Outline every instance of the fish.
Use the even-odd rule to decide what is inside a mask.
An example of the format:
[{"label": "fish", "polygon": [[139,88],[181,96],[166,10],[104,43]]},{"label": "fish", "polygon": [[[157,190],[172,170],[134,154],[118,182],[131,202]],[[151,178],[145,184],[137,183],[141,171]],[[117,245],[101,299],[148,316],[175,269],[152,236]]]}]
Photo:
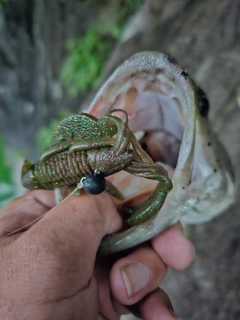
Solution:
[{"label": "fish", "polygon": [[[132,56],[121,65],[115,71],[102,86],[96,95],[93,101],[85,111],[96,118],[100,118],[117,109],[124,110],[128,116],[128,125],[130,129],[139,139],[139,143],[155,162],[160,164],[167,170],[173,186],[157,214],[138,226],[134,226],[118,233],[106,235],[102,240],[98,253],[104,255],[124,250],[144,242],[154,237],[178,221],[191,224],[207,222],[224,212],[233,204],[236,198],[236,184],[233,169],[228,154],[217,138],[208,119],[208,115],[210,108],[209,100],[203,90],[196,85],[186,70],[181,68],[174,57],[166,53],[152,52],[142,52]],[[124,197],[124,204],[130,204],[138,202],[152,192],[155,187],[154,182],[135,177],[126,172],[122,171],[115,174],[109,178],[110,182],[120,189]],[[118,117],[124,117],[123,112],[119,112]]]}]

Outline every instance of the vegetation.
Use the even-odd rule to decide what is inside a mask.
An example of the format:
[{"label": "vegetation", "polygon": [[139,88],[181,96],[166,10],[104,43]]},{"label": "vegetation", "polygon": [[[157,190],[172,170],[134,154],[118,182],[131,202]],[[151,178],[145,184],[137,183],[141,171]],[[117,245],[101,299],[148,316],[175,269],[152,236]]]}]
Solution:
[{"label": "vegetation", "polygon": [[57,126],[62,120],[70,115],[69,111],[63,110],[61,110],[55,119],[51,120],[51,121],[48,125],[40,127],[38,130],[36,134],[36,142],[39,148],[39,151],[42,153],[47,150],[50,146],[52,134],[55,130]]},{"label": "vegetation", "polygon": [[0,9],[1,7],[1,6],[5,4],[10,1],[15,1],[13,0],[0,0]]},{"label": "vegetation", "polygon": [[89,87],[93,87],[96,83],[97,79],[101,72],[103,64],[107,54],[111,49],[114,42],[112,38],[107,38],[103,40],[103,36],[94,28],[89,28],[84,37],[77,39],[70,40],[68,44],[68,49],[70,53],[68,58],[62,70],[61,77],[63,82],[67,88],[70,95],[74,98],[80,92],[85,92]]},{"label": "vegetation", "polygon": [[85,34],[79,38],[70,40],[67,45],[69,53],[69,55],[62,69],[61,76],[61,80],[68,90],[69,94],[73,97],[76,97],[79,92],[82,93],[89,89],[94,87],[98,84],[98,80],[106,60],[116,41],[122,33],[124,25],[129,18],[140,5],[142,1],[140,0],[133,0],[103,1],[95,2],[92,0],[84,1],[85,5],[105,6],[103,12],[99,17],[96,25],[89,27]]},{"label": "vegetation", "polygon": [[14,198],[15,192],[15,191],[12,178],[10,166],[8,165],[6,157],[4,153],[4,142],[2,137],[0,135],[0,169],[1,167],[0,174],[0,209],[7,203],[12,199]]}]

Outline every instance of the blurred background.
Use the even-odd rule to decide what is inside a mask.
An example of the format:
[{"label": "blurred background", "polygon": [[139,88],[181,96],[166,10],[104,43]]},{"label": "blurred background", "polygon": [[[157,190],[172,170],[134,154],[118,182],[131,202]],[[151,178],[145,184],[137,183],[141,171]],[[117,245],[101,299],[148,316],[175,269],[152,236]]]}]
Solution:
[{"label": "blurred background", "polygon": [[[145,50],[155,50],[168,53],[174,56],[208,95],[211,105],[209,117],[214,130],[229,153],[238,181],[240,174],[239,165],[240,153],[240,0],[145,0],[98,0],[0,0],[0,208],[15,197],[25,192],[20,183],[20,175],[22,163],[26,158],[33,162],[37,161],[42,152],[48,147],[54,127],[65,117],[86,108],[94,96],[98,88],[117,66],[134,53]],[[192,266],[183,272],[169,271],[163,286],[171,298],[177,314],[185,320],[240,320],[240,218],[239,201],[226,213],[211,222],[193,227],[190,236],[196,248],[196,259]],[[236,189],[239,196],[239,183]]]}]

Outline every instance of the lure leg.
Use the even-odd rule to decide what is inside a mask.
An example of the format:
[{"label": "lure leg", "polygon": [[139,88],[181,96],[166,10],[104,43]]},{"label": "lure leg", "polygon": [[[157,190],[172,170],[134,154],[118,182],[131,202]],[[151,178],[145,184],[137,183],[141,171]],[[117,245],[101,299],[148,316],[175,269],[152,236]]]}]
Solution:
[{"label": "lure leg", "polygon": [[126,171],[137,176],[153,180],[159,181],[155,189],[151,195],[145,200],[140,204],[134,207],[124,207],[123,211],[126,216],[125,222],[131,226],[142,224],[157,213],[163,204],[168,193],[172,188],[172,183],[168,176],[167,171],[161,166],[157,164],[152,164],[136,162],[132,162],[131,165],[125,168]]},{"label": "lure leg", "polygon": [[115,138],[95,138],[93,139],[87,139],[80,141],[82,142],[77,142],[69,148],[69,153],[71,153],[76,151],[87,150],[92,149],[99,148],[107,146],[110,146],[114,144],[116,140]]},{"label": "lure leg", "polygon": [[154,163],[152,159],[142,148],[134,134],[131,132],[130,131],[131,138],[131,142],[134,150],[136,154],[142,162],[153,163]]},{"label": "lure leg", "polygon": [[106,180],[106,190],[114,197],[119,200],[124,200],[124,197],[119,189],[110,182],[111,181]]},{"label": "lure leg", "polygon": [[127,146],[131,143],[130,138],[131,138],[130,131],[128,127],[127,123],[125,123],[119,118],[115,116],[109,116],[109,115],[100,119],[99,122],[100,127],[103,128],[102,131],[105,127],[110,126],[112,122],[114,122],[117,128],[117,132],[116,141],[113,146],[112,148],[113,152],[115,152],[120,155],[121,154],[126,150]]},{"label": "lure leg", "polygon": [[66,141],[60,143],[56,146],[49,148],[42,156],[40,160],[42,162],[43,162],[48,158],[52,156],[61,152],[69,150],[70,153],[75,151],[92,149],[95,148],[99,148],[101,147],[114,145],[114,144],[116,140],[115,138],[103,138],[99,137],[101,138],[88,139],[84,139],[84,140],[80,138],[78,139],[74,139]]}]

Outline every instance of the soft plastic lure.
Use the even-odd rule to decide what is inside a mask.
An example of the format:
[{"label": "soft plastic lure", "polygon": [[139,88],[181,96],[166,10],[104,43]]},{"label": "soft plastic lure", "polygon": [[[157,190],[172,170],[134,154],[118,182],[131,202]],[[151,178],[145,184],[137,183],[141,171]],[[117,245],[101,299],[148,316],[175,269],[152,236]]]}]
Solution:
[{"label": "soft plastic lure", "polygon": [[[78,190],[82,187],[91,194],[98,194],[102,192],[106,189],[114,196],[122,199],[121,191],[104,178],[122,170],[140,177],[159,181],[152,195],[136,206],[132,207],[123,207],[125,218],[125,222],[129,225],[134,226],[143,223],[156,214],[162,205],[168,193],[172,188],[172,184],[167,172],[161,165],[155,164],[147,154],[141,147],[133,133],[129,130],[128,125],[116,116],[108,115],[99,119],[87,114],[78,114],[65,119],[58,125],[53,135],[50,147],[36,164],[32,164],[26,160],[22,169],[22,182],[23,186],[29,189],[47,189],[64,188],[70,191],[75,190],[74,193],[78,195]],[[60,201],[64,198],[60,195]]]}]

